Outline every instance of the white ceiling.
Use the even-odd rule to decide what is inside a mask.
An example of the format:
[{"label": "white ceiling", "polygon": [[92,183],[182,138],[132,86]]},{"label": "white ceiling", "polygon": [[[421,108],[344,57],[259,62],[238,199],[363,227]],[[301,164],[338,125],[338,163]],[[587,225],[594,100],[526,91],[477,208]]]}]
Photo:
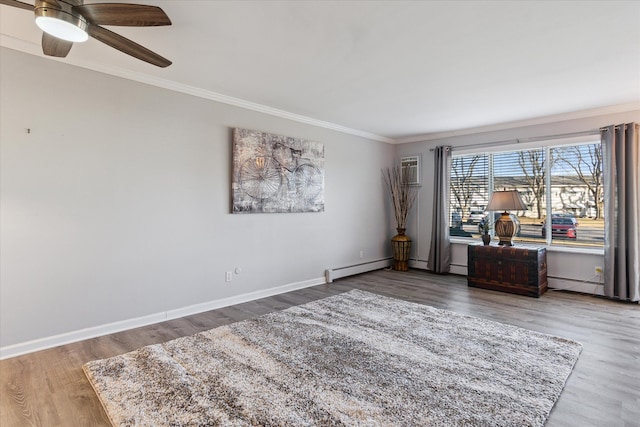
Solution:
[{"label": "white ceiling", "polygon": [[[585,115],[640,106],[640,1],[249,1],[131,0],[127,1],[161,6],[174,23],[169,27],[141,28],[109,27],[115,31],[174,61],[170,67],[161,69],[131,58],[95,40],[75,45],[64,62],[274,114],[395,143],[482,127],[509,127],[508,123],[545,119],[551,121],[578,111]],[[40,56],[40,33],[28,11],[0,5],[0,45]]]}]

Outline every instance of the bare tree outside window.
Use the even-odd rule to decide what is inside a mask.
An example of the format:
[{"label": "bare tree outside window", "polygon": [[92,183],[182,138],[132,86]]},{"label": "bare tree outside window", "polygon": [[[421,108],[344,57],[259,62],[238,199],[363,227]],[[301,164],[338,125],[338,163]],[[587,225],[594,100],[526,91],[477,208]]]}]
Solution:
[{"label": "bare tree outside window", "polygon": [[[587,187],[591,200],[594,204],[595,213],[594,218],[599,220],[602,216],[604,199],[603,192],[603,164],[602,149],[600,144],[585,145],[566,147],[562,147],[552,150],[554,157],[575,173],[578,180]],[[586,204],[590,200],[585,200]]]},{"label": "bare tree outside window", "polygon": [[486,199],[487,187],[486,164],[486,156],[482,155],[458,157],[452,159],[450,186],[453,205],[451,211],[460,210],[460,214],[464,219],[469,213],[475,196],[479,194],[484,194]]},{"label": "bare tree outside window", "polygon": [[518,154],[518,163],[522,170],[527,186],[531,189],[536,207],[536,214],[538,219],[542,219],[542,213],[544,205],[545,187],[545,181],[546,159],[543,150],[534,150],[520,151]]}]

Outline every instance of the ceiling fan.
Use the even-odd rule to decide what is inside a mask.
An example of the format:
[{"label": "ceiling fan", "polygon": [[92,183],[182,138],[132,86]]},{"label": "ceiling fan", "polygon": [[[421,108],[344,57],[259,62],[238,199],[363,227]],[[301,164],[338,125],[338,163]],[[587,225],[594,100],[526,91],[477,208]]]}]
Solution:
[{"label": "ceiling fan", "polygon": [[171,61],[128,39],[101,26],[105,25],[142,27],[147,26],[160,26],[171,25],[170,19],[161,8],[154,6],[120,3],[105,3],[83,4],[83,0],[36,0],[34,5],[15,0],[0,0],[0,4],[16,7],[34,12],[36,24],[43,30],[42,48],[45,55],[57,57],[66,57],[74,42],[82,42],[87,40],[90,36],[110,46],[136,58],[159,67],[166,67],[170,65]]}]

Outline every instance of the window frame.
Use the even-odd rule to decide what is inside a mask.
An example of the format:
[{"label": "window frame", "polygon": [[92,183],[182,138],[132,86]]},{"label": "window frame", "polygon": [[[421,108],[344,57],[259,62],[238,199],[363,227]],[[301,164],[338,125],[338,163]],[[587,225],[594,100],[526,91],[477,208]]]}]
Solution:
[{"label": "window frame", "polygon": [[[544,219],[550,211],[553,215],[552,176],[553,165],[549,162],[551,150],[555,148],[568,147],[583,145],[598,144],[602,147],[602,142],[600,136],[595,134],[574,137],[539,140],[525,143],[518,142],[507,144],[503,143],[494,145],[480,144],[475,147],[469,146],[459,149],[453,148],[452,158],[478,155],[487,157],[487,190],[489,195],[494,191],[495,185],[494,162],[494,155],[502,153],[512,153],[540,148],[544,150],[545,160],[545,201],[544,206],[545,212]],[[604,252],[604,243],[590,246],[588,243],[572,245],[553,238],[551,221],[545,221],[546,232],[544,238],[534,241],[522,241],[517,244],[543,246],[550,250],[561,252],[569,252],[592,253],[600,254]],[[466,237],[453,235],[449,237],[450,242],[455,243],[473,244],[477,243],[477,237]],[[449,193],[448,206],[450,212],[454,212],[452,189]],[[449,178],[453,182],[453,167],[449,174]],[[606,187],[602,184],[602,194]],[[604,218],[605,224],[608,219]]]}]

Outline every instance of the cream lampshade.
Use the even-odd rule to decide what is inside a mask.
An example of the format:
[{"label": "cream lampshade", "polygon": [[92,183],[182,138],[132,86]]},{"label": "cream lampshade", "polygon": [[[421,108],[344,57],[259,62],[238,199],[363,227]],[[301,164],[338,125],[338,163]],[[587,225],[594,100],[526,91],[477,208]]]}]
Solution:
[{"label": "cream lampshade", "polygon": [[527,210],[526,206],[523,202],[517,190],[506,190],[504,191],[496,191],[492,193],[489,203],[486,209],[488,211],[503,211],[502,216],[495,222],[495,232],[499,239],[499,245],[503,245],[512,246],[512,238],[516,231],[516,227],[509,214],[508,210]]}]

